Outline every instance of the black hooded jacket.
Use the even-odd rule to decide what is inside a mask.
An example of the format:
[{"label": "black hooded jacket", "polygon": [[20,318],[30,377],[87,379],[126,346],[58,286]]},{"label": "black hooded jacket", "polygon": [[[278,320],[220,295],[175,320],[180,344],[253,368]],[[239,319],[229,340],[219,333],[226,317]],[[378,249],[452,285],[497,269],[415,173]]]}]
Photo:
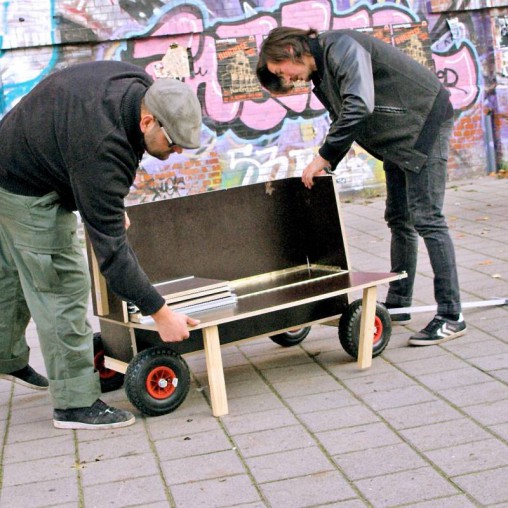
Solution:
[{"label": "black hooded jacket", "polygon": [[120,298],[134,303],[146,314],[152,314],[164,305],[164,300],[156,291],[139,265],[126,237],[124,199],[128,194],[144,151],[143,136],[139,127],[141,101],[153,78],[136,65],[114,61],[103,61],[78,64],[50,74],[17,104],[0,122],[0,187],[12,193],[28,196],[42,196],[54,191],[58,194],[63,205],[70,211],[79,211],[94,249],[100,268],[110,287]]}]

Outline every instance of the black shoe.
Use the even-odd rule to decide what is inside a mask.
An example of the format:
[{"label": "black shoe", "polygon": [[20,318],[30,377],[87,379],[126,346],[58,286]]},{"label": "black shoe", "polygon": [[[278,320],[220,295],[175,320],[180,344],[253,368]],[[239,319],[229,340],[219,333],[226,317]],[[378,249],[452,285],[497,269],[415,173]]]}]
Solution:
[{"label": "black shoe", "polygon": [[391,304],[383,303],[383,304],[387,309],[390,314],[392,324],[401,324],[399,325],[408,324],[411,320],[411,313],[403,313],[399,307]]},{"label": "black shoe", "polygon": [[130,426],[136,421],[133,413],[109,406],[98,398],[97,401],[90,407],[62,409],[54,409],[54,417],[53,419],[54,427],[61,429],[109,429]]},{"label": "black shoe", "polygon": [[465,334],[467,329],[467,326],[461,313],[458,320],[453,320],[447,319],[437,314],[430,323],[421,331],[410,337],[409,344],[412,345],[423,346],[437,344],[456,338]]},{"label": "black shoe", "polygon": [[10,380],[19,384],[33,389],[40,390],[47,390],[49,385],[47,378],[37,373],[34,369],[28,365],[23,368],[19,370],[12,372],[9,374],[4,374],[0,373],[0,379]]}]

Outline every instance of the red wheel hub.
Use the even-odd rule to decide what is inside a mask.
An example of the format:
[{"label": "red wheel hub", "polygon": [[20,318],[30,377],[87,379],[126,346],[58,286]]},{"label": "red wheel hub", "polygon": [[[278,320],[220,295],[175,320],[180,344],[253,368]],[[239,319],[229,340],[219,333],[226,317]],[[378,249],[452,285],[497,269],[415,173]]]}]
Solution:
[{"label": "red wheel hub", "polygon": [[116,375],[116,371],[109,369],[105,367],[104,353],[103,349],[94,355],[94,366],[99,373],[100,379],[110,379]]},{"label": "red wheel hub", "polygon": [[175,373],[171,368],[164,366],[160,366],[151,370],[146,379],[146,390],[149,395],[156,399],[165,399],[172,395],[176,389],[178,383],[178,379]]},{"label": "red wheel hub", "polygon": [[375,344],[381,340],[383,332],[383,325],[381,319],[376,314],[374,324],[374,329],[373,344]]}]

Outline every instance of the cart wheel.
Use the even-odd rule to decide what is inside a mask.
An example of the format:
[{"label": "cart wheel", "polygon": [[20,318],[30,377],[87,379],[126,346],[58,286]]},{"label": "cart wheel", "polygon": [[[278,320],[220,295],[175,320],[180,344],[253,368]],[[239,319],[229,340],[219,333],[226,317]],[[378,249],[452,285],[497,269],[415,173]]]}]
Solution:
[{"label": "cart wheel", "polygon": [[105,367],[103,342],[102,340],[101,333],[94,333],[93,340],[94,362],[94,368],[98,371],[100,379],[101,391],[103,393],[110,392],[121,388],[124,382],[124,375],[121,373]]},{"label": "cart wheel", "polygon": [[301,343],[308,335],[312,327],[304,327],[298,329],[290,330],[284,333],[278,334],[270,337],[270,339],[281,346],[285,347],[289,347],[297,345]]},{"label": "cart wheel", "polygon": [[144,414],[151,416],[163,415],[173,411],[185,400],[190,388],[190,374],[187,364],[182,357],[167,347],[161,346],[156,346],[145,350],[136,355],[129,364],[125,376],[125,392],[131,403]]},{"label": "cart wheel", "polygon": [[[338,333],[341,344],[345,351],[355,359],[358,357],[360,326],[362,307],[362,300],[359,299],[350,304],[344,313],[340,316]],[[380,303],[376,303],[375,321],[375,325],[373,341],[373,357],[380,355],[388,345],[391,335],[391,320],[390,315],[385,306]]]}]

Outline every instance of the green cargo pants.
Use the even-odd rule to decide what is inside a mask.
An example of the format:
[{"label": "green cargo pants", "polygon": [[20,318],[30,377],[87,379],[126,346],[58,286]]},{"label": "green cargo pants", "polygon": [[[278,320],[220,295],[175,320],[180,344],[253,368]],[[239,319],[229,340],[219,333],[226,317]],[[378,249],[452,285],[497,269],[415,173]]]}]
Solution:
[{"label": "green cargo pants", "polygon": [[77,219],[75,214],[63,208],[56,193],[51,193],[42,197],[28,197],[13,194],[0,189],[0,372],[9,373],[28,365],[29,349],[24,335],[31,316],[35,322],[48,377],[50,390],[55,408],[60,409],[91,406],[100,395],[100,381],[93,362],[93,333],[87,318],[88,301],[90,290],[90,278],[85,259],[77,237]]}]

